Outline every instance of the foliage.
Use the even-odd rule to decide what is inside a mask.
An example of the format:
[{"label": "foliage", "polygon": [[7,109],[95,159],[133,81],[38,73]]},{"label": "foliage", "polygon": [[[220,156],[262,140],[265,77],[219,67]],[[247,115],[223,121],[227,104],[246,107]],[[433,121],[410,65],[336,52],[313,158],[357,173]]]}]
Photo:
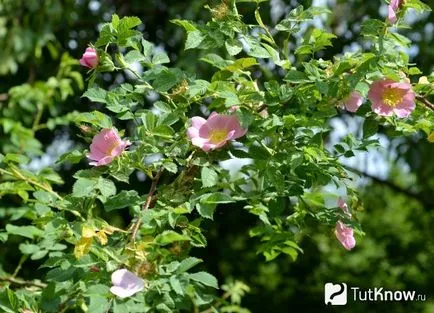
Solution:
[{"label": "foliage", "polygon": [[[332,265],[341,262],[321,246],[338,220],[343,220],[355,230],[357,241],[363,242],[362,235],[380,228],[373,218],[359,212],[364,207],[350,171],[341,160],[378,147],[378,130],[387,131],[392,137],[418,135],[426,139],[434,130],[431,98],[434,93],[434,74],[427,74],[411,62],[405,50],[412,42],[399,32],[407,26],[401,21],[395,29],[386,21],[370,17],[361,23],[360,36],[364,47],[353,52],[323,57],[340,37],[328,29],[314,26],[334,13],[326,8],[297,6],[274,26],[264,25],[261,1],[229,1],[207,7],[210,17],[206,23],[173,17],[170,25],[185,30],[185,59],[194,54],[194,66],[208,69],[207,76],[183,65],[181,52],[176,65],[172,54],[144,38],[139,17],[112,15],[110,20],[100,26],[99,37],[91,40],[99,55],[99,65],[88,73],[88,87],[80,100],[91,106],[83,110],[61,108],[84,86],[82,76],[75,68],[79,63],[66,53],[61,55],[56,73],[39,82],[31,74],[29,81],[9,88],[0,121],[3,129],[0,161],[2,214],[5,218],[0,240],[20,252],[18,267],[2,271],[0,279],[6,282],[0,297],[0,306],[5,312],[30,311],[42,312],[249,312],[240,301],[251,289],[241,281],[217,279],[206,265],[214,262],[207,257],[197,258],[196,251],[207,249],[210,224],[226,211],[248,212],[252,219],[241,238],[254,242],[254,252],[248,246],[245,258],[269,261],[260,270],[273,272],[273,262],[294,261],[303,253],[306,236],[311,236]],[[341,114],[340,104],[355,89],[366,99],[371,83],[383,77],[399,81],[410,78],[418,106],[408,119],[378,116],[365,104],[354,114],[364,120],[361,135],[350,134],[332,146],[328,144],[331,119]],[[216,150],[205,152],[192,145],[186,134],[192,117],[212,112],[235,115],[247,132],[245,136]],[[37,135],[66,126],[81,132],[75,136],[81,145],[61,156],[55,165],[34,172],[28,162],[43,154],[43,145]],[[33,52],[38,59],[42,47],[55,52],[55,37],[37,28],[31,30],[27,22],[12,28],[8,34],[30,31],[34,40],[18,53],[7,37],[0,37],[6,48],[1,52],[7,56],[0,73],[14,72]],[[86,158],[88,145],[97,133],[106,128],[117,128],[121,137],[129,139],[132,145],[106,166],[90,167]],[[145,291],[126,299],[117,298],[110,291],[110,274],[120,268],[127,268],[146,280]],[[337,205],[338,195],[327,190],[332,185],[345,190],[354,218],[344,217]],[[17,278],[24,263],[36,261],[44,275]],[[51,17],[50,3],[31,2],[29,9],[47,12],[52,27],[59,20]],[[233,159],[249,159],[236,174],[221,163]],[[425,11],[430,8],[416,0],[407,0],[403,5],[401,16],[410,8]],[[19,2],[7,1],[0,6],[8,12],[21,7]],[[73,167],[74,174],[64,177],[59,175],[62,167]],[[126,77],[108,85],[105,77]],[[255,19],[249,22],[240,14],[241,10]],[[136,184],[135,174],[144,177],[144,183]],[[360,255],[353,260],[363,269]],[[368,194],[367,203],[379,201]],[[227,278],[231,275],[230,266],[226,266]],[[419,261],[426,265],[427,254]],[[219,286],[225,292],[219,296]]]}]

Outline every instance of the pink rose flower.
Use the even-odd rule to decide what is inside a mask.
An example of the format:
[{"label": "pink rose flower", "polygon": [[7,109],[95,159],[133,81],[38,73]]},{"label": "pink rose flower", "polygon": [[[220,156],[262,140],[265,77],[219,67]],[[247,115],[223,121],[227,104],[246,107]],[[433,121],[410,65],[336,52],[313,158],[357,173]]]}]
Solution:
[{"label": "pink rose flower", "polygon": [[[337,238],[341,243],[344,247],[345,249],[350,250],[355,246],[356,242],[354,237],[353,230],[352,228],[347,226],[343,224],[340,220],[336,223],[335,234]],[[344,213],[351,217],[349,210],[347,205],[342,198],[339,198],[338,203],[339,207],[343,210]]]},{"label": "pink rose flower", "polygon": [[121,298],[129,297],[140,291],[144,289],[145,285],[144,280],[140,278],[136,275],[126,269],[119,269],[112,273],[111,279],[113,285],[110,289],[111,293],[112,293]]},{"label": "pink rose flower", "polygon": [[394,112],[400,118],[408,117],[415,108],[415,94],[412,89],[411,85],[407,82],[396,82],[390,79],[380,79],[371,84],[368,96],[372,104],[372,110],[379,115],[384,116],[392,116]]},{"label": "pink rose flower", "polygon": [[190,139],[193,145],[197,146],[206,152],[219,148],[225,145],[228,140],[234,140],[243,136],[246,134],[247,130],[242,128],[236,115],[231,115],[219,114],[214,112],[206,119],[197,116],[192,118],[191,127],[188,128],[187,133],[188,138]]},{"label": "pink rose flower", "polygon": [[390,4],[388,6],[388,19],[391,24],[395,24],[397,20],[397,12],[402,3],[402,0],[391,0]]},{"label": "pink rose flower", "polygon": [[350,112],[356,112],[363,102],[363,98],[360,94],[360,93],[356,91],[352,91],[347,97],[343,99],[341,104],[339,105],[343,108]]},{"label": "pink rose flower", "polygon": [[98,65],[99,61],[98,55],[95,49],[91,47],[88,47],[80,60],[80,64],[83,66],[93,69],[94,68]]},{"label": "pink rose flower", "polygon": [[90,153],[86,156],[91,160],[96,162],[89,162],[90,165],[99,166],[105,165],[111,163],[115,157],[119,156],[125,149],[125,148],[131,144],[128,140],[122,140],[115,129],[104,129],[96,135],[95,135],[90,146]]}]

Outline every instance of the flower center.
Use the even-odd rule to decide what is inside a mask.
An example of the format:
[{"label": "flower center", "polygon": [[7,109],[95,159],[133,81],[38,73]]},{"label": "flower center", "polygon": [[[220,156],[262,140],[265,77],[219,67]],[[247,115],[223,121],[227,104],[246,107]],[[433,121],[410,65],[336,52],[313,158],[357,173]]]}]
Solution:
[{"label": "flower center", "polygon": [[212,144],[216,144],[220,143],[225,140],[226,140],[228,135],[228,131],[223,129],[214,129],[216,130],[211,130],[211,131],[209,135],[209,140]]},{"label": "flower center", "polygon": [[384,104],[388,105],[386,106],[394,107],[400,103],[401,101],[402,103],[403,94],[401,91],[401,90],[393,88],[386,88],[386,90],[384,90],[383,99]]},{"label": "flower center", "polygon": [[108,154],[112,156],[113,155],[113,151],[117,148],[119,144],[118,142],[114,142],[109,148],[108,150]]}]

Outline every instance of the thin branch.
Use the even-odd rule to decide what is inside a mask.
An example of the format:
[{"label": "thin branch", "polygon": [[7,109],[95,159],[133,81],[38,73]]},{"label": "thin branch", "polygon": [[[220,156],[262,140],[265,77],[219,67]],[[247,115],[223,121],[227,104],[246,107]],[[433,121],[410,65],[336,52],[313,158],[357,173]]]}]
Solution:
[{"label": "thin branch", "polygon": [[256,112],[260,113],[262,111],[267,108],[267,105],[266,104],[262,104],[256,108]]},{"label": "thin branch", "polygon": [[434,111],[434,104],[427,100],[425,97],[417,95],[416,98],[418,100],[424,104],[425,106]]},{"label": "thin branch", "polygon": [[200,312],[201,313],[212,313],[214,311],[213,308],[218,308],[222,303],[222,301],[224,301],[229,298],[231,294],[230,293],[229,291],[228,291],[223,294],[223,296],[219,299],[217,299],[217,303],[213,306],[205,310]]},{"label": "thin branch", "polygon": [[419,194],[414,193],[397,185],[390,181],[381,179],[377,177],[367,173],[354,168],[348,166],[344,166],[347,170],[352,172],[360,176],[363,176],[367,178],[371,179],[376,183],[386,186],[395,191],[403,194],[411,198],[413,198],[424,204],[426,204],[421,198]]},{"label": "thin branch", "polygon": [[46,288],[47,286],[47,284],[41,282],[33,281],[27,281],[19,278],[7,277],[0,277],[0,281],[4,281],[8,282],[12,284],[24,286],[32,286],[40,288]]},{"label": "thin branch", "polygon": [[63,200],[63,198],[49,187],[46,186],[40,183],[22,175],[20,172],[13,168],[9,171],[0,168],[0,173],[15,177],[39,188],[53,195],[60,200]]},{"label": "thin branch", "polygon": [[[153,178],[152,181],[151,187],[145,202],[142,208],[142,212],[143,211],[147,210],[150,206],[152,202],[153,196],[156,190],[156,187],[163,171],[164,170],[160,169]],[[141,224],[141,220],[140,215],[137,220],[132,229],[132,230],[131,238],[134,243],[139,228]]]}]

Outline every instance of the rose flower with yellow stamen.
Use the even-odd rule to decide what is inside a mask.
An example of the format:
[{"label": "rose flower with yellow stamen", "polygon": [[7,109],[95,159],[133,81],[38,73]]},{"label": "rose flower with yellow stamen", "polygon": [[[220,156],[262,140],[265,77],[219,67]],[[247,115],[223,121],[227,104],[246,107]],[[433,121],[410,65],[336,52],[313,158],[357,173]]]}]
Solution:
[{"label": "rose flower with yellow stamen", "polygon": [[391,116],[394,114],[401,118],[408,117],[415,108],[415,95],[410,84],[406,82],[399,82],[389,79],[382,79],[374,82],[370,87],[368,97],[372,104],[372,110],[379,115],[384,116]]}]

